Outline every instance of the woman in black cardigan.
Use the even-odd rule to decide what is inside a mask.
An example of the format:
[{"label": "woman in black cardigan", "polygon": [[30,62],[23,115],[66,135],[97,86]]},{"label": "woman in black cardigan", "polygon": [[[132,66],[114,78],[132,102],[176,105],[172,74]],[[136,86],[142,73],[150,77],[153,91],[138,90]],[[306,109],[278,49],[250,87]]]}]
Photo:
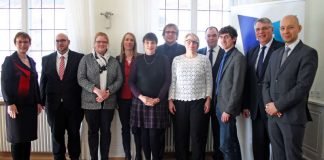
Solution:
[{"label": "woman in black cardigan", "polygon": [[20,32],[15,35],[14,43],[17,49],[11,56],[6,57],[4,63],[2,64],[1,81],[2,92],[5,103],[7,107],[6,110],[8,114],[6,116],[7,140],[11,143],[11,153],[14,160],[30,160],[31,142],[32,141],[37,139],[37,115],[42,111],[42,107],[40,104],[40,95],[38,81],[37,82],[38,77],[35,66],[36,65],[33,59],[26,54],[31,44],[31,37],[26,33]]}]

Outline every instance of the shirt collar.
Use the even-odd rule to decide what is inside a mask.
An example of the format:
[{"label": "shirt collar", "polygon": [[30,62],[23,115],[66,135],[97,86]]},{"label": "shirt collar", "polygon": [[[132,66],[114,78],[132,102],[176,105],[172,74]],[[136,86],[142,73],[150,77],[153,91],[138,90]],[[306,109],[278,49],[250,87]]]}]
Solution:
[{"label": "shirt collar", "polygon": [[69,50],[68,50],[63,54],[61,54],[58,50],[57,53],[57,58],[60,58],[62,55],[66,60],[68,57]]}]

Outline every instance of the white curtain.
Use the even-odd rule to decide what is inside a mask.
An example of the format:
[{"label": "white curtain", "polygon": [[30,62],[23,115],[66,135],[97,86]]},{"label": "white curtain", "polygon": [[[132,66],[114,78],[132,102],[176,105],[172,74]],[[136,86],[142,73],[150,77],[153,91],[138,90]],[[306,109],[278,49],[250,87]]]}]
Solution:
[{"label": "white curtain", "polygon": [[93,13],[94,7],[94,1],[90,0],[74,1],[76,0],[66,0],[65,3],[66,7],[67,29],[67,33],[71,41],[70,46],[71,49],[82,53],[88,53],[92,50],[92,46],[94,35],[95,22],[94,21],[94,11]]}]

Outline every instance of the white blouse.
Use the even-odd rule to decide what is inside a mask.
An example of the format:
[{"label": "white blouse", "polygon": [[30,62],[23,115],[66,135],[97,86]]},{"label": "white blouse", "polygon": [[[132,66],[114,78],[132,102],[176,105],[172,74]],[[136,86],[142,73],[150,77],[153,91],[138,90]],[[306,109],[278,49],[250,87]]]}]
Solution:
[{"label": "white blouse", "polygon": [[172,79],[169,91],[169,99],[179,100],[184,101],[191,101],[206,98],[207,96],[212,97],[212,70],[210,62],[207,56],[199,54],[193,58],[188,58],[184,55],[181,55],[174,58],[172,65]]}]

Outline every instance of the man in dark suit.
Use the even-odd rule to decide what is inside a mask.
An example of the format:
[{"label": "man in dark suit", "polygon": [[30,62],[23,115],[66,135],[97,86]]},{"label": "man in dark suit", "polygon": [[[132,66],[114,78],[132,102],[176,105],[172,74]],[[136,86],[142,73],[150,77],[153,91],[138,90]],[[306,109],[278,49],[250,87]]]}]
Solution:
[{"label": "man in dark suit", "polygon": [[284,44],[273,39],[273,28],[272,23],[270,19],[264,17],[256,20],[254,27],[256,37],[260,44],[252,49],[247,53],[247,69],[245,83],[243,105],[243,117],[248,118],[251,114],[252,124],[252,131],[253,153],[255,160],[269,160],[270,146],[270,140],[268,135],[267,122],[267,115],[264,109],[264,104],[262,98],[262,82],[265,70],[266,70],[272,52],[279,48],[283,46]]},{"label": "man in dark suit", "polygon": [[280,22],[280,32],[282,37],[285,42],[285,47],[282,47],[274,52],[270,58],[269,65],[265,73],[263,89],[263,98],[265,105],[265,110],[269,116],[268,123],[269,134],[271,142],[274,160],[302,160],[302,146],[306,122],[311,119],[307,104],[310,90],[315,77],[318,64],[318,56],[316,50],[304,44],[298,37],[298,35],[302,28],[298,21],[297,17],[293,15],[286,15]]},{"label": "man in dark suit", "polygon": [[225,52],[223,56],[219,67],[218,72],[216,79],[216,87],[215,96],[217,97],[216,110],[216,114],[220,127],[220,149],[224,156],[224,160],[241,160],[241,153],[238,139],[237,135],[236,122],[236,116],[240,114],[241,108],[241,103],[244,83],[246,68],[246,60],[244,56],[235,46],[237,38],[237,31],[231,26],[227,26],[222,28],[219,32],[219,40],[221,45]]},{"label": "man in dark suit", "polygon": [[[198,53],[205,55],[208,57],[212,65],[213,86],[215,86],[216,80],[217,72],[218,71],[221,60],[224,53],[224,50],[217,45],[218,39],[218,30],[215,26],[211,26],[206,29],[205,33],[205,37],[207,44],[207,46],[198,50]],[[222,154],[220,150],[219,149],[219,125],[216,116],[215,106],[216,102],[215,97],[215,87],[214,88],[213,88],[212,97],[215,99],[212,99],[210,107],[211,106],[212,106],[210,112],[208,113],[211,118],[211,126],[213,137],[213,158],[214,160],[218,160],[222,159]],[[208,134],[209,122],[209,118],[206,127],[204,128],[208,129],[205,131],[206,135],[205,139],[205,143],[206,145]]]},{"label": "man in dark suit", "polygon": [[51,129],[54,160],[65,160],[65,151],[66,151],[64,135],[66,129],[68,136],[68,142],[67,146],[70,159],[75,160],[79,159],[81,150],[80,143],[80,135],[79,131],[81,122],[83,118],[83,111],[81,108],[81,88],[78,83],[77,78],[77,74],[78,66],[83,54],[72,51],[68,48],[70,41],[66,35],[61,33],[56,36],[56,41],[57,51],[48,55],[43,57],[42,62],[42,71],[40,83],[41,96],[42,104],[45,108],[47,115],[49,125]]}]

